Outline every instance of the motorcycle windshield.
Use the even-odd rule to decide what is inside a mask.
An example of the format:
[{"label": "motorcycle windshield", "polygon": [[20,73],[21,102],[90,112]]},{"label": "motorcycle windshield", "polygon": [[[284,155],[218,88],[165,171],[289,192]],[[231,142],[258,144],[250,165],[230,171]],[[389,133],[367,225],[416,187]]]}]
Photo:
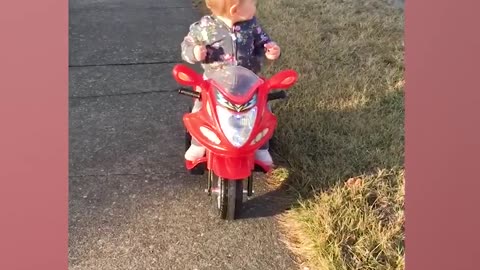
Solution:
[{"label": "motorcycle windshield", "polygon": [[239,103],[244,103],[248,101],[262,81],[256,74],[249,70],[243,67],[239,66],[229,66],[215,71],[211,71],[205,74],[207,78],[212,80],[214,85],[217,86],[218,90],[229,99],[234,102]]}]

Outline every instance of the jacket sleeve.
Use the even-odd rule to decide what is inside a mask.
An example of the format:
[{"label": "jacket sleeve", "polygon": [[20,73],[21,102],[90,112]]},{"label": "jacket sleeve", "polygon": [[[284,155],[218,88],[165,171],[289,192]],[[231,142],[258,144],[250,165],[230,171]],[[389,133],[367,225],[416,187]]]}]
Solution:
[{"label": "jacket sleeve", "polygon": [[195,22],[197,23],[192,24],[189,29],[189,33],[184,38],[181,44],[181,56],[183,60],[191,64],[195,64],[197,61],[195,60],[194,51],[195,46],[198,45],[202,44],[202,42],[200,26],[199,22]]},{"label": "jacket sleeve", "polygon": [[253,28],[254,38],[255,54],[258,56],[263,56],[265,52],[265,50],[264,45],[273,41],[260,25],[257,20],[255,16],[252,20],[253,20]]}]

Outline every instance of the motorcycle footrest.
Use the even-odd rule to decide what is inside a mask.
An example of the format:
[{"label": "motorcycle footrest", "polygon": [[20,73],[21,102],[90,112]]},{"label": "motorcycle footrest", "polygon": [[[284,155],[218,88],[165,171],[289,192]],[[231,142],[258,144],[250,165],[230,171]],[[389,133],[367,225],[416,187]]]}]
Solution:
[{"label": "motorcycle footrest", "polygon": [[204,175],[205,173],[206,167],[204,163],[200,164],[199,164],[190,170],[189,171],[191,175]]},{"label": "motorcycle footrest", "polygon": [[256,163],[253,171],[256,172],[266,173],[266,172],[262,167],[257,164]]}]

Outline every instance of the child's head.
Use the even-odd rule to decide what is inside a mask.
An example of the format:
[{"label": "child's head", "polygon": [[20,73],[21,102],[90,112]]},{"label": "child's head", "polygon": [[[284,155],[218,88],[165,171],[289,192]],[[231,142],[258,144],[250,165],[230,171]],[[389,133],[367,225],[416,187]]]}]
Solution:
[{"label": "child's head", "polygon": [[206,0],[206,4],[213,14],[219,16],[226,17],[230,19],[235,22],[238,21],[249,20],[255,15],[256,11],[256,4],[257,0]]}]

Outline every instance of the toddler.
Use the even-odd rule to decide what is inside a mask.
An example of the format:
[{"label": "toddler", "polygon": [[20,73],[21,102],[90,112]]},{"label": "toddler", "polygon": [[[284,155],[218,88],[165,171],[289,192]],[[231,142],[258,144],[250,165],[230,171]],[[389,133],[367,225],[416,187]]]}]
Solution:
[{"label": "toddler", "polygon": [[[256,74],[260,72],[264,56],[271,61],[280,58],[280,48],[265,32],[258,23],[255,17],[256,9],[256,0],[206,0],[206,5],[213,14],[205,16],[190,26],[190,31],[181,44],[182,54],[182,59],[191,64],[200,62],[205,72],[216,70],[228,65],[238,65],[247,68]],[[204,156],[205,148],[192,138],[192,144],[185,154],[185,160],[194,161]],[[268,142],[256,151],[255,158],[267,165],[272,165],[272,159],[268,151]],[[197,100],[191,112],[200,110],[201,102]]]}]

